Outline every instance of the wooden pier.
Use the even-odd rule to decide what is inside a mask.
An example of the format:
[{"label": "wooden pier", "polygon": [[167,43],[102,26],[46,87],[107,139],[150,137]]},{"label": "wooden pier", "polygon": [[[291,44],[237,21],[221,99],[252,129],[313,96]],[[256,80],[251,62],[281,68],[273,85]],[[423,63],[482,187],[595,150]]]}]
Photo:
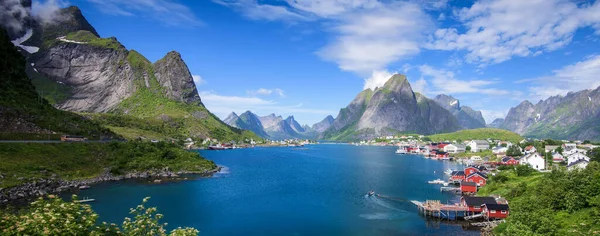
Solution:
[{"label": "wooden pier", "polygon": [[457,204],[452,205],[450,204],[443,204],[438,200],[428,200],[424,202],[414,201],[410,201],[417,206],[420,213],[422,213],[426,216],[437,218],[450,220],[454,220],[463,219],[466,215],[468,208]]}]

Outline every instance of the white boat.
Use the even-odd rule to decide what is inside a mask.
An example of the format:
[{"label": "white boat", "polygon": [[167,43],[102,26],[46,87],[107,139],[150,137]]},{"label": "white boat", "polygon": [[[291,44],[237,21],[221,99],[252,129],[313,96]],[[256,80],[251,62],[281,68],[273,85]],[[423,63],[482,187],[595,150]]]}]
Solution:
[{"label": "white boat", "polygon": [[446,185],[448,184],[444,181],[440,179],[435,179],[437,180],[428,181],[429,184],[446,184]]},{"label": "white boat", "polygon": [[81,200],[76,200],[77,203],[81,203],[92,202],[96,200],[94,199],[90,199],[86,197],[87,198],[85,198]]},{"label": "white boat", "polygon": [[394,152],[397,154],[407,154],[407,150],[404,148],[399,148]]},{"label": "white boat", "polygon": [[376,193],[373,191],[369,191],[368,194],[368,196],[372,196]]},{"label": "white boat", "polygon": [[91,187],[87,185],[83,185],[78,187],[80,189],[78,190],[83,190],[88,189]]},{"label": "white boat", "polygon": [[452,169],[448,169],[444,172],[446,175],[450,175],[453,171]]}]

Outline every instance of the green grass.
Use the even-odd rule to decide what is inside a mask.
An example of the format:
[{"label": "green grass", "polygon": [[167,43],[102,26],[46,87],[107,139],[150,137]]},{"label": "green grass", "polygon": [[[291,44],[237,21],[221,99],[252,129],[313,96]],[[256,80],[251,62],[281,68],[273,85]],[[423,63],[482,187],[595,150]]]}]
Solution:
[{"label": "green grass", "polygon": [[437,134],[428,136],[432,141],[436,142],[450,140],[448,141],[461,140],[471,140],[475,139],[480,140],[485,140],[489,138],[494,139],[509,141],[516,143],[520,142],[524,138],[519,135],[513,132],[505,130],[492,128],[482,128],[478,129],[461,130],[456,132],[450,133]]},{"label": "green grass", "polygon": [[66,35],[65,39],[80,42],[84,42],[88,45],[97,47],[108,48],[116,50],[120,50],[125,48],[114,38],[100,38],[88,31],[81,30],[79,31],[70,33]]},{"label": "green grass", "polygon": [[[505,170],[492,177],[486,186],[479,190],[478,195],[485,196],[492,194],[498,194],[509,200],[510,214],[507,221],[494,229],[494,235],[593,235],[600,234],[600,164],[593,160],[584,171],[566,171],[562,169],[557,169],[550,173],[541,173],[533,171],[529,174],[515,170]],[[524,170],[522,166],[517,168]],[[520,177],[517,173],[521,173]]]},{"label": "green grass", "polygon": [[133,142],[116,142],[112,143],[54,143],[50,144],[32,143],[0,143],[0,172],[4,177],[0,182],[0,188],[10,187],[42,178],[48,178],[55,174],[60,178],[68,180],[91,178],[102,174],[106,168],[115,174],[122,174],[132,171],[157,170],[167,167],[172,171],[195,171],[200,172],[213,169],[217,166],[211,161],[202,158],[196,153],[186,151],[173,144],[165,143]]},{"label": "green grass", "polygon": [[60,103],[68,99],[72,95],[71,88],[64,84],[59,83],[44,76],[34,70],[31,66],[27,66],[26,71],[37,92],[52,105]]}]

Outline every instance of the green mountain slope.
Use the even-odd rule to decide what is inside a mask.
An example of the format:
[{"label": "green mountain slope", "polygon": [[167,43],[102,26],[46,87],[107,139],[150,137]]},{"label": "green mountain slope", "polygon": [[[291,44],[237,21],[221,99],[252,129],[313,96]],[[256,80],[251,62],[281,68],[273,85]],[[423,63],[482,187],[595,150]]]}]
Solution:
[{"label": "green mountain slope", "polygon": [[25,72],[26,61],[25,60],[10,41],[6,32],[0,29],[0,133],[3,133],[2,138],[7,139],[20,139],[24,137],[32,137],[24,134],[50,134],[57,133],[77,135],[83,135],[91,139],[112,138],[117,136],[111,131],[97,123],[82,116],[65,111],[58,110],[53,107],[44,99],[38,96],[34,87]]},{"label": "green mountain slope", "polygon": [[445,133],[432,135],[428,136],[433,142],[442,141],[450,140],[448,141],[459,140],[471,140],[475,139],[480,140],[485,140],[489,138],[495,140],[495,139],[507,141],[510,141],[514,143],[520,142],[524,138],[519,135],[513,132],[505,130],[492,128],[478,128],[480,129],[461,130],[456,132],[450,133]]}]

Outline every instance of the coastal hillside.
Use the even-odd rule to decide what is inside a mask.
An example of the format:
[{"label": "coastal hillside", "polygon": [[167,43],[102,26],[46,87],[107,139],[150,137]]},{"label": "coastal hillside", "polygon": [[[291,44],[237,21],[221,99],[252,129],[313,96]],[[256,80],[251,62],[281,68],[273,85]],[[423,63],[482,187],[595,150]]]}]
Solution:
[{"label": "coastal hillside", "polygon": [[341,109],[330,128],[321,134],[319,138],[330,140],[339,140],[343,141],[372,138],[385,135],[393,135],[403,133],[412,133],[431,134],[445,132],[452,132],[462,128],[455,116],[432,100],[419,93],[414,93],[405,75],[395,74],[381,87],[374,90],[367,89],[358,94],[356,98],[345,108]]},{"label": "coastal hillside", "polygon": [[449,133],[444,133],[427,136],[432,141],[437,142],[449,140],[447,141],[463,140],[461,141],[470,140],[488,140],[486,139],[509,141],[515,143],[521,142],[524,138],[517,134],[513,132],[505,130],[493,128],[481,128],[477,129],[461,130],[460,131]]},{"label": "coastal hillside", "polygon": [[319,127],[323,130],[323,126],[327,126],[327,119],[310,127],[300,125],[293,116],[290,116],[285,119],[283,117],[272,114],[265,116],[259,116],[249,111],[247,111],[238,116],[234,111],[223,121],[229,125],[244,130],[252,131],[261,137],[267,139],[275,140],[294,139],[314,139],[317,135],[319,133],[312,128],[314,127]]},{"label": "coastal hillside", "polygon": [[554,96],[534,104],[528,101],[524,101],[516,107],[510,109],[500,128],[507,129],[527,137],[575,140],[592,140],[596,141],[600,140],[600,87],[592,90],[584,90],[577,92],[571,92],[564,96]]},{"label": "coastal hillside", "polygon": [[118,138],[119,136],[96,122],[79,115],[70,112],[58,110],[53,107],[44,99],[37,94],[35,88],[25,72],[25,68],[26,62],[23,56],[18,52],[10,41],[6,32],[0,28],[0,135],[2,139],[38,139],[56,136],[62,134],[82,135],[90,139],[109,139]]},{"label": "coastal hillside", "polygon": [[[25,37],[29,37],[19,46],[23,54],[27,56],[27,71],[38,92],[59,109],[81,113],[112,129],[119,134],[129,139],[141,137],[178,138],[218,139],[224,141],[254,139],[260,138],[251,132],[245,131],[228,126],[206,109],[199,96],[191,74],[179,53],[173,51],[168,53],[161,59],[153,63],[134,50],[128,50],[115,38],[101,38],[96,31],[88,22],[77,7],[70,7],[57,11],[62,16],[54,23],[30,23],[34,26]],[[38,50],[27,50],[35,47]]]},{"label": "coastal hillside", "polygon": [[481,112],[482,111],[475,111],[470,107],[461,105],[459,100],[451,96],[443,94],[440,94],[433,98],[434,101],[444,108],[450,112],[455,116],[462,128],[467,129],[483,128],[486,127],[486,124]]}]

